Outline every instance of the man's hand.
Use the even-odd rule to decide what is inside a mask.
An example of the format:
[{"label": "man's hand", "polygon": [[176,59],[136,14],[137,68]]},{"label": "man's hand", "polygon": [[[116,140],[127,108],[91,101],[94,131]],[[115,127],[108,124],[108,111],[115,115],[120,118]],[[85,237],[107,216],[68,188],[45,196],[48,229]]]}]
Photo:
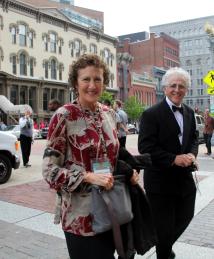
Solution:
[{"label": "man's hand", "polygon": [[174,161],[174,164],[178,166],[185,167],[191,166],[194,161],[195,163],[195,158],[193,154],[183,154],[181,155],[177,155]]}]

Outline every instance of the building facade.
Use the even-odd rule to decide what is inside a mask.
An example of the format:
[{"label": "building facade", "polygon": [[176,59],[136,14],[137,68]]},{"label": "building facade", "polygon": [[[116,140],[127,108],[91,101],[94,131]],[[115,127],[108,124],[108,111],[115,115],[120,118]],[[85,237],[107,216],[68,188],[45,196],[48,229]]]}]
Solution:
[{"label": "building facade", "polygon": [[185,99],[186,104],[194,108],[198,108],[199,110],[203,111],[210,106],[210,96],[206,93],[207,86],[203,82],[203,78],[208,72],[208,71],[213,69],[214,65],[214,58],[211,46],[211,42],[205,30],[206,23],[214,24],[214,16],[209,16],[196,19],[188,20],[160,25],[150,27],[150,31],[155,33],[159,33],[163,32],[178,40],[180,49],[179,54],[181,67],[188,71],[190,74],[192,79],[192,83],[187,95]]},{"label": "building facade", "polygon": [[[128,86],[130,94],[136,93],[138,97],[141,96],[140,99],[146,101],[145,105],[150,106],[163,99],[163,92],[160,83],[163,75],[168,68],[178,66],[180,65],[179,60],[179,44],[177,40],[163,33],[159,35],[152,33],[148,36],[147,33],[136,33],[132,35],[119,36],[120,41],[118,42],[117,52],[122,54],[127,53],[132,57],[132,61],[129,66],[126,72],[128,74],[130,73],[131,80],[130,81],[131,85]],[[137,82],[139,83],[137,87],[136,84],[131,84],[135,81],[132,79],[137,77],[138,78]],[[148,96],[148,98],[144,98],[144,96]]]},{"label": "building facade", "polygon": [[28,104],[33,108],[34,116],[38,121],[45,119],[49,119],[51,115],[48,110],[48,103],[50,99],[57,98],[63,104],[70,101],[72,93],[68,86],[68,81],[69,65],[82,54],[87,53],[94,53],[100,55],[109,67],[111,73],[110,82],[107,90],[114,93],[117,92],[116,75],[116,39],[104,34],[73,22],[66,17],[56,8],[46,9],[44,10],[22,2],[5,0],[0,2],[0,95],[4,95],[14,104]]}]

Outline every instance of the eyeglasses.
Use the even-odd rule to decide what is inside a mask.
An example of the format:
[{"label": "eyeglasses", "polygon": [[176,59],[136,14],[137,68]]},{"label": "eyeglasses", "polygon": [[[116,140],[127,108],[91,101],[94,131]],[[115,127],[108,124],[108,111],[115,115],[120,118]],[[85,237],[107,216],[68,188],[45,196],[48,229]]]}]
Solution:
[{"label": "eyeglasses", "polygon": [[179,90],[185,90],[187,87],[183,85],[179,84],[174,84],[167,86],[173,89],[179,88],[177,89]]}]

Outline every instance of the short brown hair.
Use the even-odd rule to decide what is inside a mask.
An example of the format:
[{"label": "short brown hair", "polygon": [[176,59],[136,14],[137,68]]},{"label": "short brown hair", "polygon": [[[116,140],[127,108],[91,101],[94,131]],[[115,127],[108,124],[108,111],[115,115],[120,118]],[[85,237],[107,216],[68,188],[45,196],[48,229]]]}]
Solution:
[{"label": "short brown hair", "polygon": [[70,67],[69,75],[69,79],[70,87],[74,89],[75,92],[77,92],[76,86],[77,84],[78,75],[78,71],[81,69],[83,69],[89,66],[94,66],[94,67],[103,69],[104,85],[105,86],[107,86],[109,83],[109,78],[110,72],[106,64],[102,61],[100,57],[94,54],[83,54],[78,60],[74,61]]},{"label": "short brown hair", "polygon": [[116,99],[115,102],[118,106],[118,107],[122,107],[122,102],[120,100]]}]

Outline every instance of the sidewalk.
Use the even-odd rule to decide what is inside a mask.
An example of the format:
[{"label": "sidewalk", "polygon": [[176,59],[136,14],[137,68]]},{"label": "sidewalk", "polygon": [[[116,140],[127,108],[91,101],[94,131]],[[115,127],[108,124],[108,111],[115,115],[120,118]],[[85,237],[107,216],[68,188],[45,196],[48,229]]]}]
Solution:
[{"label": "sidewalk", "polygon": [[[0,259],[23,259],[27,258],[50,259],[68,259],[68,255],[63,233],[60,226],[53,224],[53,218],[54,202],[55,198],[54,191],[48,189],[47,184],[42,180],[41,173],[41,161],[42,153],[36,145],[32,158],[32,170],[21,167],[13,175],[10,182],[4,185],[0,185]],[[201,194],[197,193],[195,216],[192,222],[186,231],[180,238],[173,248],[176,254],[176,259],[214,259],[214,176],[214,159],[204,156],[205,151],[204,146],[200,146],[199,161],[206,162],[208,170],[199,171],[197,174],[200,182],[200,190]],[[138,153],[133,147],[136,140],[136,136],[130,136],[127,146],[132,153]],[[155,259],[154,249],[151,249],[146,255],[142,256],[137,255],[135,258],[140,259],[148,258]]]}]

